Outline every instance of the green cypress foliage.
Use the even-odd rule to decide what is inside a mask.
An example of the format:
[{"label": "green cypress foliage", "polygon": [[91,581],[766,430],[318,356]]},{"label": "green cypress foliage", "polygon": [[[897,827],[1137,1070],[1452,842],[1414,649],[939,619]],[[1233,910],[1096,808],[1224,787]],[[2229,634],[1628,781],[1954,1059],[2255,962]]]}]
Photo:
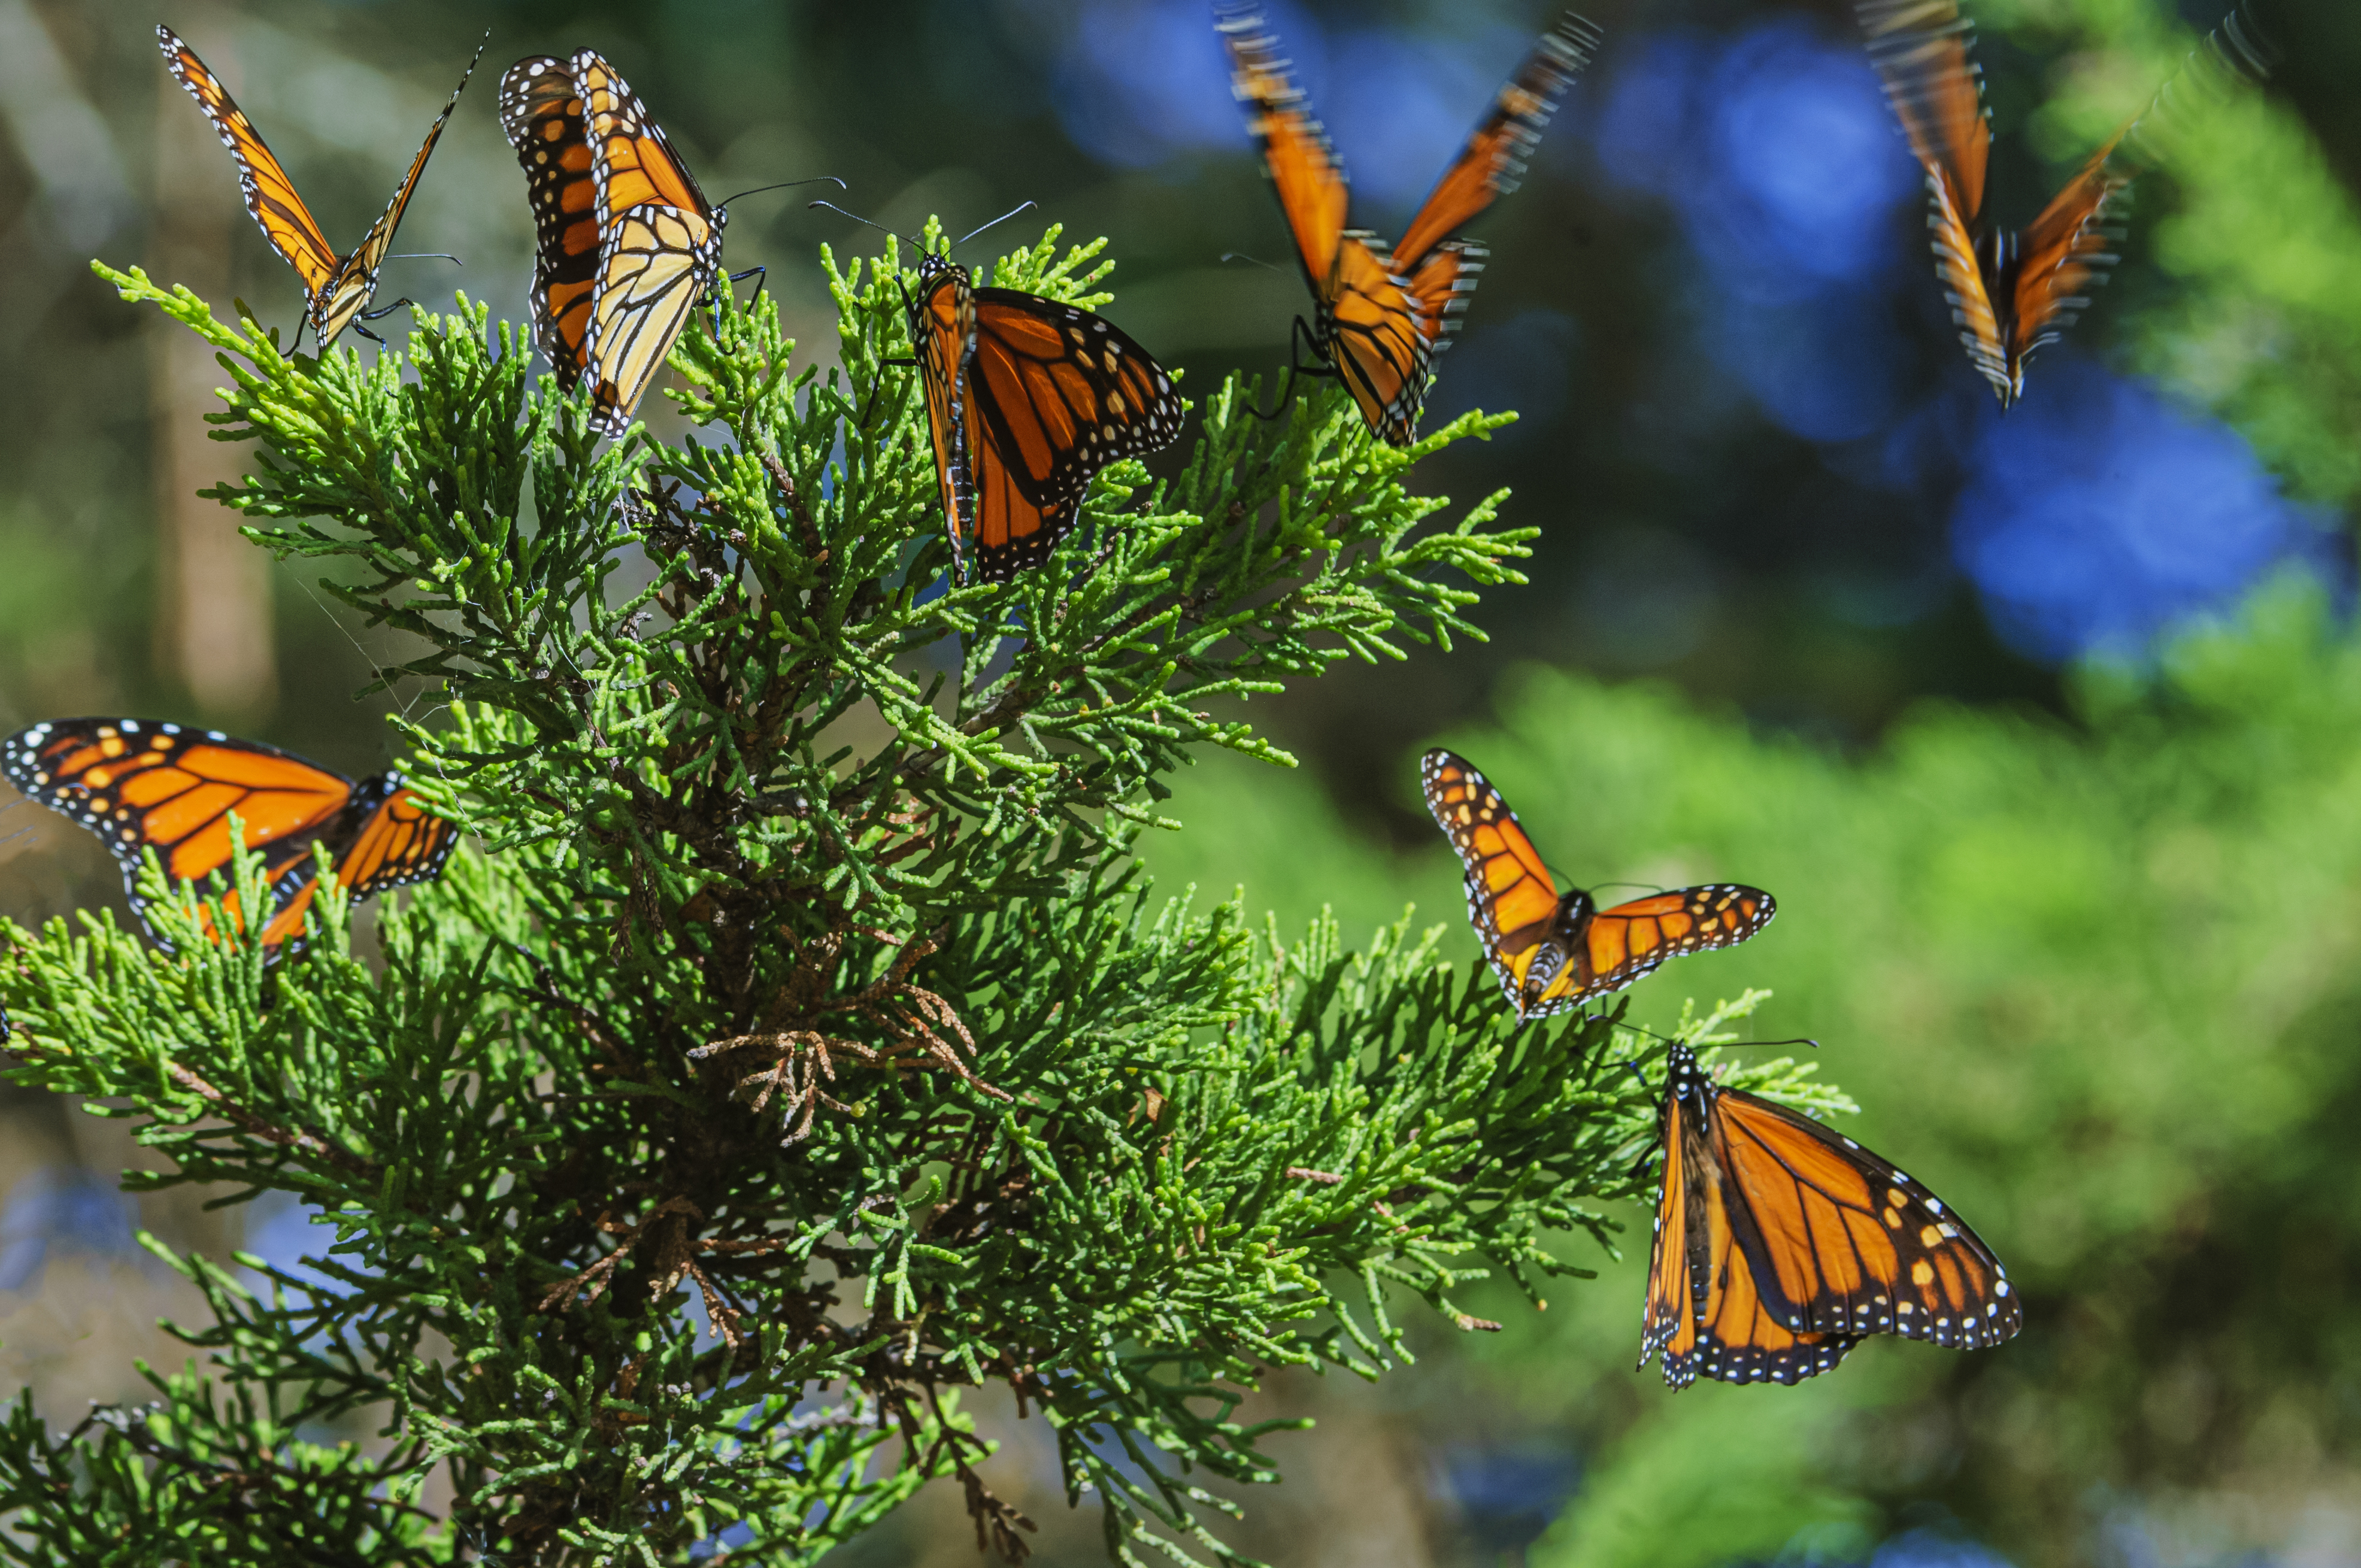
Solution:
[{"label": "green cypress foliage", "polygon": [[[1498,1270],[1532,1294],[1572,1266],[1551,1232],[1611,1233],[1598,1201],[1632,1195],[1653,1098],[1630,1065],[1642,1043],[1598,1017],[1516,1030],[1488,972],[1448,964],[1404,921],[1353,951],[1332,919],[1289,941],[1243,910],[1152,893],[1131,856],[1174,770],[1208,745],[1288,763],[1236,707],[1334,663],[1468,637],[1478,588],[1511,582],[1533,531],[1496,527],[1499,494],[1459,510],[1407,485],[1418,459],[1514,417],[1468,414],[1402,453],[1374,444],[1334,388],[1265,423],[1236,378],[1212,390],[1174,477],[1118,463],[1099,478],[1081,533],[1013,585],[951,587],[924,411],[906,367],[899,257],[829,268],[842,370],[797,368],[769,300],[690,331],[675,355],[696,436],[603,444],[484,307],[417,316],[406,355],[282,356],[273,337],[134,273],[100,272],[211,343],[231,379],[216,435],[252,444],[248,477],[216,492],[273,552],[334,563],[330,588],[369,619],[413,632],[443,706],[401,730],[412,782],[481,846],[382,910],[375,959],[356,956],[344,902],[323,896],[304,950],[282,962],[205,936],[207,889],[153,883],[170,953],[100,916],[5,932],[16,1082],[83,1097],[170,1159],[145,1186],[196,1183],[225,1201],[291,1192],[325,1215],[313,1272],[270,1270],[267,1299],[222,1262],[148,1245],[204,1293],[186,1371],[150,1374],[155,1401],[66,1424],[23,1396],[0,1420],[0,1552],[24,1563],[667,1563],[728,1531],[733,1557],[802,1564],[870,1527],[930,1479],[959,1482],[982,1540],[1017,1559],[1031,1524],[995,1494],[959,1391],[998,1383],[1055,1430],[1070,1498],[1095,1494],[1114,1556],[1231,1560],[1204,1478],[1276,1480],[1273,1460],[1235,1407],[1268,1368],[1339,1366],[1367,1376],[1408,1356],[1395,1310],[1412,1298],[1475,1330],[1455,1294]],[[1099,245],[1056,251],[1057,230],[997,265],[994,282],[1096,305]],[[239,861],[245,908],[265,898],[255,861]]]}]

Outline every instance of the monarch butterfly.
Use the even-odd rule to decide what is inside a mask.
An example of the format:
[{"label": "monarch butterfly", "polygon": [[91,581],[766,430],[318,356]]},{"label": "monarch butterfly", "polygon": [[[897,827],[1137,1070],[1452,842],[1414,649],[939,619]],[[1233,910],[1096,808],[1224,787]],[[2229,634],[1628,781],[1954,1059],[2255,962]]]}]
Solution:
[{"label": "monarch butterfly", "polygon": [[1093,477],[1109,463],[1168,446],[1179,434],[1185,408],[1165,370],[1129,336],[1093,313],[1017,290],[973,287],[968,269],[929,252],[919,258],[917,292],[906,298],[906,313],[927,402],[939,484],[957,571],[965,579],[962,542],[973,542],[977,574],[986,582],[1000,582],[1040,563],[1073,525]]},{"label": "monarch butterfly", "polygon": [[194,51],[166,26],[156,28],[169,71],[197,102],[236,164],[247,207],[272,246],[297,272],[308,294],[306,317],[323,351],[353,322],[377,320],[406,301],[372,312],[368,308],[396,229],[422,173],[480,57],[481,43],[445,108],[436,119],[387,208],[352,253],[338,258],[286,173],[245,115]]},{"label": "monarch butterfly", "polygon": [[1774,899],[1763,890],[1737,884],[1710,884],[1667,892],[1599,910],[1590,894],[1577,888],[1559,896],[1550,872],[1499,793],[1471,763],[1447,750],[1428,751],[1422,767],[1425,803],[1463,861],[1469,915],[1507,996],[1522,1020],[1554,1014],[1623,989],[1675,956],[1736,945],[1759,932],[1775,915]]},{"label": "monarch butterfly", "polygon": [[[258,941],[269,948],[296,939],[316,889],[315,843],[330,847],[335,881],[354,899],[437,876],[458,835],[455,825],[429,814],[396,772],[355,783],[277,748],[214,732],[133,718],[87,718],[43,721],[0,741],[0,770],[26,795],[96,832],[121,865],[133,908],[155,937],[137,883],[143,851],[153,847],[170,878],[195,881],[229,867],[233,849],[226,817],[237,814],[246,849],[263,849],[273,908]],[[240,919],[234,891],[224,905],[234,921]]]},{"label": "monarch butterfly", "polygon": [[519,60],[502,77],[500,110],[504,131],[526,171],[538,234],[532,305],[537,342],[567,391],[589,380],[595,428],[612,435],[624,430],[695,307],[718,281],[727,207],[708,204],[689,170],[623,79],[597,52],[583,49],[566,60],[541,55]]},{"label": "monarch butterfly", "polygon": [[[1969,58],[1972,28],[1954,0],[1858,0],[1857,11],[1869,40],[1870,56],[1910,146],[1927,173],[1935,263],[1970,359],[2006,409],[2022,396],[2026,365],[2035,351],[2059,339],[2088,303],[2087,290],[2103,282],[2114,261],[2108,221],[2122,210],[2135,172],[2117,154],[2140,122],[2135,120],[2094,153],[2024,231],[2011,232],[1988,224],[1983,212],[1991,127],[1982,100],[1981,71]],[[2266,46],[2241,12],[2235,12],[2209,41],[2210,57],[2234,75],[2257,78],[2266,72]]]},{"label": "monarch butterfly", "polygon": [[1557,102],[1603,36],[1592,23],[1569,12],[1495,96],[1494,104],[1389,252],[1368,231],[1348,228],[1347,177],[1326,135],[1278,52],[1278,38],[1257,9],[1240,9],[1220,13],[1216,22],[1232,62],[1234,96],[1249,107],[1249,121],[1316,303],[1313,322],[1295,323],[1326,373],[1340,376],[1372,431],[1389,444],[1407,445],[1414,439],[1433,356],[1448,344],[1488,253],[1476,241],[1444,237],[1513,189]]},{"label": "monarch butterfly", "polygon": [[1793,1383],[1831,1368],[1869,1333],[1889,1333],[1961,1349],[1997,1346],[2022,1329],[2022,1307],[1996,1255],[1949,1208],[1885,1160],[1818,1123],[1759,1097],[1713,1084],[1686,1045],[1671,1046],[1658,1132],[1662,1182],[1648,1282],[1640,1366],[1661,1351],[1666,1384],[1682,1388],[1700,1375],[1728,1382]]}]

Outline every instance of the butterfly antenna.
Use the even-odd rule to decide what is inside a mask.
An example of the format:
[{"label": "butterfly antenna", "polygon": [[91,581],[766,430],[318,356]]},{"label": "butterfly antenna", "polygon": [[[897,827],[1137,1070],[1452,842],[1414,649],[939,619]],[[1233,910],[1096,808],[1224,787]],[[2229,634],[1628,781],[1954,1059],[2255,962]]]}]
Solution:
[{"label": "butterfly antenna", "polygon": [[[1714,1047],[1722,1049],[1751,1048],[1762,1047],[1806,1046],[1818,1050],[1820,1044],[1815,1037],[1792,1037],[1784,1039],[1727,1041]],[[1615,1026],[1648,1036],[1666,1044],[1688,1044],[1693,1048],[1701,1048],[1693,1042],[1664,1035],[1648,1028],[1624,1021]]]},{"label": "butterfly antenna", "polygon": [[1246,253],[1231,251],[1223,253],[1219,258],[1221,262],[1244,261],[1277,272],[1284,272],[1283,269]]},{"label": "butterfly antenna", "polygon": [[1028,199],[1016,207],[975,229],[953,243],[951,248],[963,244],[1002,223],[1037,206],[1037,203]]},{"label": "butterfly antenna", "polygon": [[841,190],[849,189],[841,179],[832,176],[821,176],[774,183],[739,192],[717,204],[717,210],[726,208],[732,203],[743,197],[777,190],[820,182],[835,183]]},{"label": "butterfly antenna", "polygon": [[833,211],[856,222],[891,235],[907,244],[920,254],[926,253],[926,247],[919,241],[823,199],[807,203],[807,208],[824,208]]},{"label": "butterfly antenna", "polygon": [[385,260],[420,258],[436,258],[452,260],[456,265],[465,265],[456,256],[446,253],[396,253],[381,258]]}]

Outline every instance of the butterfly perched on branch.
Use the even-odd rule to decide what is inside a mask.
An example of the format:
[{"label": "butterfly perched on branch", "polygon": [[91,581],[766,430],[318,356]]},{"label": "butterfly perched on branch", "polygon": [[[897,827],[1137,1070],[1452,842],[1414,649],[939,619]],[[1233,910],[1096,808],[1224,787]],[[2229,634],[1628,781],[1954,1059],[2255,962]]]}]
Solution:
[{"label": "butterfly perched on branch", "polygon": [[379,319],[408,301],[370,311],[382,265],[406,206],[481,54],[481,43],[443,113],[436,118],[390,203],[357,247],[339,258],[295,189],[291,178],[235,101],[193,50],[167,27],[158,26],[158,38],[170,73],[196,100],[236,164],[247,207],[274,248],[296,271],[307,292],[306,318],[323,351],[352,323]]},{"label": "butterfly perched on branch", "polygon": [[[111,717],[45,720],[0,741],[0,771],[26,795],[97,833],[122,867],[133,908],[156,937],[138,883],[143,851],[155,849],[167,877],[195,882],[230,868],[233,851],[228,817],[238,816],[244,848],[262,851],[272,908],[256,941],[276,948],[297,938],[318,886],[314,845],[327,845],[336,883],[354,900],[437,875],[460,833],[456,825],[429,814],[398,773],[390,772],[356,783],[290,753],[258,742],[162,722]],[[234,890],[224,900],[227,916],[244,926]]]},{"label": "butterfly perched on branch", "polygon": [[1554,1014],[1627,987],[1673,957],[1736,945],[1759,932],[1776,914],[1773,896],[1760,889],[1736,884],[1709,884],[1672,891],[1600,909],[1590,894],[1577,888],[1559,896],[1550,872],[1502,796],[1473,765],[1451,751],[1436,749],[1422,758],[1423,793],[1431,812],[1462,860],[1469,914],[1509,1001],[1523,1019]]},{"label": "butterfly perched on branch", "polygon": [[532,297],[536,342],[566,390],[589,383],[594,427],[611,435],[624,431],[693,311],[719,281],[727,206],[708,204],[690,171],[624,80],[595,51],[583,49],[567,60],[544,55],[521,60],[503,75],[499,105],[503,129],[525,170],[536,225],[536,258]]},{"label": "butterfly perched on branch", "polygon": [[1168,374],[1137,342],[1095,313],[1016,290],[973,286],[969,270],[941,255],[921,253],[916,293],[905,297],[907,324],[926,399],[939,489],[957,569],[965,577],[963,549],[972,548],[976,576],[995,583],[1040,564],[1074,524],[1093,477],[1110,462],[1162,449],[1179,436],[1185,408]]},{"label": "butterfly perched on branch", "polygon": [[1373,433],[1391,445],[1414,441],[1433,357],[1455,329],[1488,253],[1479,243],[1451,236],[1515,186],[1559,98],[1589,59],[1602,36],[1594,25],[1569,12],[1497,93],[1492,106],[1391,249],[1367,231],[1349,227],[1347,176],[1279,50],[1277,37],[1257,8],[1219,12],[1216,24],[1231,60],[1234,94],[1244,105],[1315,302],[1313,321],[1296,321],[1298,340],[1307,337],[1323,373],[1340,376]]},{"label": "butterfly perched on branch", "polygon": [[1752,1094],[1715,1085],[1686,1045],[1671,1046],[1657,1142],[1663,1177],[1647,1288],[1641,1365],[1661,1352],[1664,1378],[1677,1388],[1701,1376],[1723,1381],[1794,1383],[1833,1367],[1863,1337],[1883,1332],[1961,1349],[1997,1346],[2022,1329],[2023,1307],[1994,1253],[1945,1203],[1883,1159],[1816,1121]]},{"label": "butterfly perched on branch", "polygon": [[2012,232],[1992,224],[1985,215],[1987,168],[1992,132],[1982,102],[1981,72],[1970,57],[1973,28],[1954,0],[1861,0],[1856,8],[1886,95],[1927,179],[1935,264],[1970,358],[2006,409],[2022,396],[2026,365],[2035,351],[2060,338],[2117,258],[2109,248],[2134,176],[2150,160],[2145,122],[2191,96],[2176,86],[2206,93],[2266,75],[2273,50],[2244,7],[2235,10],[2150,108],[2094,153],[2026,228]]}]

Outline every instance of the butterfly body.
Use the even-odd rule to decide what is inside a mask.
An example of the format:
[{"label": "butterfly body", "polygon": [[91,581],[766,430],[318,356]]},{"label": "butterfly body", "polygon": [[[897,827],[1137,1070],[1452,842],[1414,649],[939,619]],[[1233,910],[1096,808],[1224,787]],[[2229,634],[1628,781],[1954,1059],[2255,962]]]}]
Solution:
[{"label": "butterfly body", "polygon": [[1222,13],[1216,22],[1231,60],[1233,93],[1247,109],[1249,126],[1279,203],[1314,304],[1309,341],[1323,372],[1340,378],[1373,433],[1392,445],[1413,442],[1433,360],[1455,329],[1488,256],[1485,247],[1450,235],[1513,188],[1557,101],[1587,60],[1599,36],[1591,24],[1569,13],[1496,94],[1493,106],[1413,217],[1399,244],[1389,247],[1367,229],[1349,226],[1348,177],[1261,13],[1249,7]]},{"label": "butterfly body", "polygon": [[1941,1201],[1880,1157],[1814,1120],[1760,1097],[1714,1084],[1686,1045],[1671,1046],[1656,1143],[1663,1173],[1652,1251],[1640,1365],[1660,1354],[1665,1381],[1677,1388],[1702,1376],[1723,1381],[1793,1383],[1828,1370],[1870,1333],[1894,1334],[1960,1349],[1997,1346],[2022,1329],[2023,1307],[1994,1253]]},{"label": "butterfly body", "polygon": [[[456,827],[430,814],[395,772],[355,783],[288,752],[252,741],[158,721],[110,718],[45,720],[0,742],[0,770],[25,795],[95,832],[120,863],[134,911],[148,924],[148,905],[137,884],[144,850],[155,850],[169,878],[193,882],[227,870],[234,851],[227,818],[238,817],[243,848],[261,853],[272,907],[256,941],[272,948],[296,938],[317,887],[316,846],[329,847],[335,878],[354,900],[437,875],[457,837]],[[243,921],[234,891],[225,902],[231,919]]]},{"label": "butterfly body", "polygon": [[1096,313],[1017,290],[974,286],[968,269],[937,254],[920,256],[916,291],[906,296],[906,316],[920,374],[946,523],[962,576],[969,551],[983,581],[1003,581],[1042,562],[1073,526],[1094,476],[1110,462],[1161,449],[1178,436],[1185,410],[1168,374],[1134,340]]},{"label": "butterfly body", "polygon": [[588,384],[595,426],[610,435],[624,431],[695,308],[719,282],[726,209],[709,205],[689,170],[623,79],[597,52],[584,49],[566,60],[544,55],[520,60],[503,75],[500,109],[504,131],[525,170],[536,223],[536,262],[532,298],[536,342],[566,391]]},{"label": "butterfly body", "polygon": [[158,25],[158,39],[171,74],[199,104],[236,163],[247,209],[275,249],[296,271],[307,292],[306,318],[323,351],[353,323],[384,313],[369,312],[382,265],[409,201],[481,54],[481,45],[444,111],[432,126],[390,203],[357,247],[340,258],[295,190],[291,179],[244,113],[197,54],[167,27]]},{"label": "butterfly body", "polygon": [[1577,889],[1560,895],[1543,861],[1499,791],[1467,761],[1440,748],[1425,754],[1422,766],[1424,799],[1462,861],[1469,913],[1509,1000],[1522,1018],[1548,1015],[1624,989],[1673,957],[1734,945],[1753,936],[1774,916],[1775,902],[1767,892],[1741,884],[1715,883],[1671,891],[1601,909],[1589,893]]}]

